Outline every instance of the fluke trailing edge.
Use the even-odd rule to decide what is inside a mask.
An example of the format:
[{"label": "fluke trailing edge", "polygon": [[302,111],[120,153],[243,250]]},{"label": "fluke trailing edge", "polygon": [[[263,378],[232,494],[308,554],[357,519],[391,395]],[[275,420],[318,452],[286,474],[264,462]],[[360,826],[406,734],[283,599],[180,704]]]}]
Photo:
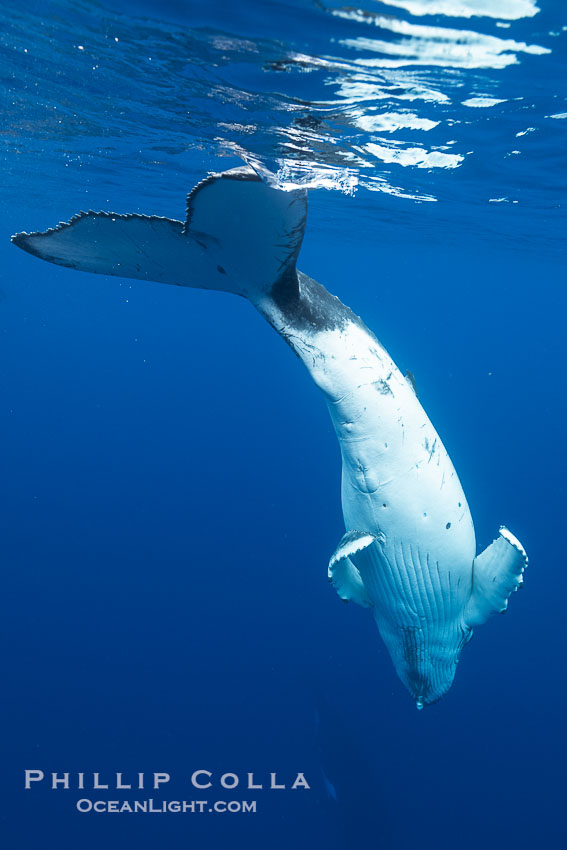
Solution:
[{"label": "fluke trailing edge", "polygon": [[321,285],[295,269],[306,221],[307,199],[305,191],[282,191],[268,186],[247,166],[203,179],[188,196],[186,223],[159,217],[88,212],[45,232],[17,234],[12,241],[20,248],[43,259],[78,270],[205,289],[221,290],[247,297],[301,359],[325,397],[342,452],[342,503],[346,531],[330,561],[327,575],[341,598],[371,609],[399,676],[420,708],[439,699],[450,689],[461,651],[472,635],[472,628],[507,607],[509,594],[521,584],[528,557],[518,540],[503,526],[496,540],[477,557],[473,523],[461,485],[445,449],[416,396],[413,382],[406,379],[365,324]]}]

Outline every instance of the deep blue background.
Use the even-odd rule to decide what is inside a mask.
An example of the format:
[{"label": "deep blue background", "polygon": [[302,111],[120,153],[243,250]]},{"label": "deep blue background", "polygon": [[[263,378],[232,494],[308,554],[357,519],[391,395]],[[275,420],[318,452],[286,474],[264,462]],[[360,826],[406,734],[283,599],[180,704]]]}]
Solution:
[{"label": "deep blue background", "polygon": [[[565,279],[563,213],[546,202],[545,159],[557,156],[557,135],[539,135],[540,148],[522,172],[532,206],[468,204],[458,176],[423,177],[448,191],[438,204],[421,204],[385,195],[345,195],[319,190],[310,195],[310,219],[299,266],[347,302],[379,336],[401,368],[414,372],[421,399],[455,462],[470,503],[481,549],[505,522],[521,539],[531,558],[525,589],[511,600],[509,613],[478,629],[446,698],[419,714],[398,680],[368,612],[341,603],[326,582],[326,563],[342,534],[339,451],[323,402],[297,360],[244,300],[228,295],[82,275],[37,261],[8,244],[11,232],[44,228],[86,206],[183,216],[184,194],[206,171],[237,165],[205,145],[150,166],[123,130],[103,171],[98,148],[92,163],[58,153],[33,125],[28,153],[21,119],[21,139],[6,154],[7,189],[0,213],[0,420],[2,431],[2,654],[3,802],[0,825],[6,850],[136,848],[310,848],[383,850],[562,847],[566,841],[564,609],[567,591],[564,563]],[[74,807],[79,791],[23,790],[23,768],[63,772],[171,772],[165,799],[200,799],[187,782],[195,768],[291,779],[303,770],[313,789],[257,793],[257,815],[79,815]],[[482,181],[482,151],[461,180]],[[252,799],[253,793],[217,791],[209,799]],[[486,176],[485,197],[495,188]]]}]

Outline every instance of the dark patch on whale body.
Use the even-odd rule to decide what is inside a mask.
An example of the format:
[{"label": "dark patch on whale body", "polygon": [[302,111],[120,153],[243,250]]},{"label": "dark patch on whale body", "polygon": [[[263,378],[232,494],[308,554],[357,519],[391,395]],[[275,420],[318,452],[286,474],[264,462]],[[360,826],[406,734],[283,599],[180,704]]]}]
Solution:
[{"label": "dark patch on whale body", "polygon": [[393,392],[389,384],[384,379],[380,379],[372,383],[378,392],[383,395],[387,395],[388,394],[393,395]]},{"label": "dark patch on whale body", "polygon": [[[305,274],[294,269],[285,272],[275,283],[270,294],[280,313],[282,319],[291,330],[300,331],[325,331],[342,330],[350,323],[367,330],[362,320],[340,301],[338,297],[332,295],[320,284]],[[280,332],[285,338],[285,332]]]}]

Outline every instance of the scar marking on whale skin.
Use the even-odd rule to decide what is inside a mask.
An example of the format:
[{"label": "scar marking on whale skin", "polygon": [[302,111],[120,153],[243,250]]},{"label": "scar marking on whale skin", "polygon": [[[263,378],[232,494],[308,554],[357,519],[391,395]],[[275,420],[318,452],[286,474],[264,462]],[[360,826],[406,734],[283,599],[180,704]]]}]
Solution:
[{"label": "scar marking on whale skin", "polygon": [[380,379],[371,383],[377,390],[380,394],[387,395],[389,394],[393,396],[394,394],[390,386],[385,379]]},{"label": "scar marking on whale skin", "polygon": [[310,344],[302,337],[288,330],[289,325],[278,328],[274,326],[275,330],[287,341],[295,355],[301,359],[299,351],[305,354],[309,353],[312,358],[314,369],[318,360],[324,362],[324,357],[315,345]]},{"label": "scar marking on whale skin", "polygon": [[430,448],[428,438],[426,438],[424,442],[424,448],[429,455],[427,463],[428,462],[429,464],[431,460],[436,451],[437,440],[436,438]]},{"label": "scar marking on whale skin", "polygon": [[376,484],[369,480],[367,474],[370,468],[359,460],[357,460],[355,470],[354,484],[359,492],[365,495],[371,495],[377,492],[382,482],[376,482]]},{"label": "scar marking on whale skin", "polygon": [[[354,395],[357,391],[366,387],[371,386],[375,386],[375,388],[377,384],[382,384],[386,383],[382,380],[378,381],[365,382],[360,384],[359,383],[356,387],[337,399],[330,400],[330,403],[335,405],[340,403]],[[394,394],[388,386],[386,390],[379,389],[379,393],[384,394]]]}]

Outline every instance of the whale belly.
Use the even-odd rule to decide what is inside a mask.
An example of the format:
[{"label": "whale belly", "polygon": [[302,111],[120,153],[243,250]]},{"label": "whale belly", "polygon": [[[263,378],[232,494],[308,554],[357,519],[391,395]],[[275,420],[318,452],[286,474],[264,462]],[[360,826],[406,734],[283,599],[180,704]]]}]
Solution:
[{"label": "whale belly", "polygon": [[450,688],[459,654],[471,631],[464,623],[464,612],[471,595],[475,539],[471,516],[459,479],[441,441],[409,383],[380,344],[362,323],[348,320],[335,327],[295,330],[289,341],[325,395],[342,453],[342,507],[347,532],[370,533],[377,541],[357,556],[356,564],[366,597],[399,675],[418,703],[435,702]]},{"label": "whale belly", "polygon": [[472,519],[458,476],[438,435],[420,403],[412,383],[403,376],[387,352],[360,319],[308,277],[299,273],[301,301],[291,307],[271,301],[257,305],[304,363],[318,387],[323,391],[340,446],[342,457],[342,507],[347,532],[330,562],[329,577],[341,597],[371,608],[396,670],[419,707],[436,701],[450,688],[462,648],[473,633],[464,616],[471,599],[476,544]]},{"label": "whale belly", "polygon": [[464,622],[464,612],[472,591],[472,569],[476,543],[471,516],[459,479],[443,445],[408,381],[404,378],[384,350],[372,343],[362,368],[353,371],[352,391],[328,402],[342,452],[342,500],[346,531],[371,532],[377,543],[355,561],[371,604],[375,619],[398,673],[419,705],[436,701],[450,688],[460,654],[471,632]]}]

